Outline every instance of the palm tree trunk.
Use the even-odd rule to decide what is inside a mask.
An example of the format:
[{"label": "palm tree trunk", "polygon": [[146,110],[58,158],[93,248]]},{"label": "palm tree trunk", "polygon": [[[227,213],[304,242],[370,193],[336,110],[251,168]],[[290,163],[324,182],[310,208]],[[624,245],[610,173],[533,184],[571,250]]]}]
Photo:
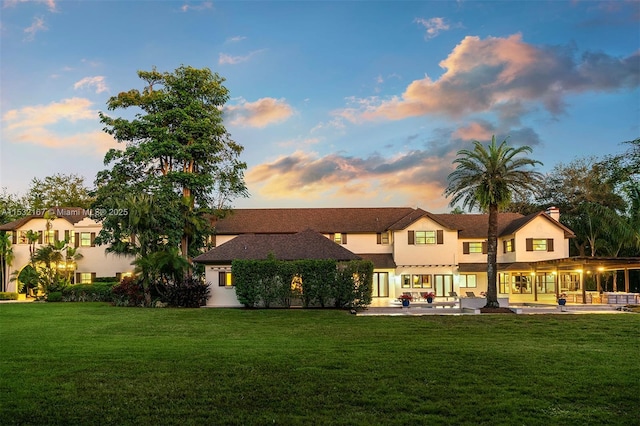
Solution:
[{"label": "palm tree trunk", "polygon": [[489,209],[488,240],[487,245],[487,296],[486,294],[487,301],[485,307],[490,308],[495,308],[499,307],[497,296],[497,243],[498,221],[498,208],[496,204],[490,204]]}]

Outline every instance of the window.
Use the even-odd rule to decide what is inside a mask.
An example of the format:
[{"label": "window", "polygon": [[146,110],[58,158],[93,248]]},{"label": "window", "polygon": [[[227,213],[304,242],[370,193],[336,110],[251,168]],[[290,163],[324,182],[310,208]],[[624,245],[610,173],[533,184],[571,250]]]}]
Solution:
[{"label": "window", "polygon": [[555,293],[556,291],[555,275],[551,273],[538,273],[536,276],[536,284],[537,288],[536,289],[537,293]]},{"label": "window", "polygon": [[412,276],[413,288],[430,288],[432,287],[431,280],[431,276],[426,274],[417,274]]},{"label": "window", "polygon": [[554,250],[553,239],[540,239],[528,238],[526,241],[526,251],[544,251],[553,252]]},{"label": "window", "polygon": [[80,273],[80,284],[91,284],[92,282],[92,273]]},{"label": "window", "polygon": [[230,287],[234,286],[232,273],[229,271],[223,271],[219,272],[219,286],[222,287]]},{"label": "window", "polygon": [[564,273],[559,275],[559,284],[561,292],[570,291],[576,291],[580,289],[580,277],[578,273]]},{"label": "window", "polygon": [[411,288],[411,275],[407,274],[403,274],[401,277],[401,287],[404,288]]},{"label": "window", "polygon": [[442,275],[434,274],[435,292],[436,296],[449,296],[449,292],[453,292],[453,275]]},{"label": "window", "polygon": [[385,232],[381,233],[377,233],[377,244],[381,244],[386,245],[390,244],[390,233],[388,232]]},{"label": "window", "polygon": [[463,254],[486,254],[487,252],[487,243],[485,242],[463,242]]},{"label": "window", "polygon": [[85,247],[91,247],[93,241],[92,237],[92,233],[87,232],[83,232],[81,233],[80,234],[80,246]]},{"label": "window", "polygon": [[444,235],[443,230],[431,231],[417,231],[409,230],[408,233],[408,244],[411,245],[436,244],[443,244]]},{"label": "window", "polygon": [[503,252],[506,253],[515,252],[515,239],[510,239],[508,240],[504,240],[503,243]]},{"label": "window", "polygon": [[509,274],[505,273],[500,273],[498,276],[498,292],[502,294],[509,294]]},{"label": "window", "polygon": [[29,241],[27,235],[28,231],[26,231],[20,230],[22,231],[18,231],[18,241],[17,239],[18,244],[29,244]]},{"label": "window", "polygon": [[461,274],[460,277],[460,287],[470,287],[474,288],[477,287],[477,276],[474,274]]},{"label": "window", "polygon": [[522,273],[515,273],[511,275],[512,291],[513,294],[532,294],[532,276],[528,274]]},{"label": "window", "polygon": [[373,288],[372,297],[389,297],[389,272],[373,272]]},{"label": "window", "polygon": [[71,247],[76,247],[75,242],[75,233],[68,230],[65,230],[64,235],[68,245]]},{"label": "window", "polygon": [[44,231],[44,240],[45,244],[53,244],[57,239],[57,231],[54,230]]},{"label": "window", "polygon": [[330,237],[335,243],[340,244],[347,244],[347,234],[345,233],[334,233],[333,235],[332,233]]},{"label": "window", "polygon": [[415,234],[415,244],[435,244],[436,242],[436,235],[435,231],[416,231]]}]

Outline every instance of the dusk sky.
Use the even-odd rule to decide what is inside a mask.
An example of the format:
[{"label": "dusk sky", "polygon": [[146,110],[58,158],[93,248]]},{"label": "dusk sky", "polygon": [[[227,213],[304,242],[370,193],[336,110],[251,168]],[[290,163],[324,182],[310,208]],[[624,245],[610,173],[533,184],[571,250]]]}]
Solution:
[{"label": "dusk sky", "polygon": [[403,2],[359,1],[247,1],[239,2],[2,0],[0,10],[0,185],[12,193],[25,193],[31,179],[59,173],[82,175],[91,186],[107,149],[118,145],[102,129],[97,112],[106,112],[106,100],[122,91],[143,88],[137,70],[173,71],[182,64],[200,68],[207,67],[224,77],[232,98],[224,109],[226,126],[233,139],[246,148],[241,157],[248,165],[246,180],[251,196],[234,202],[235,207],[340,207],[415,206],[437,213],[451,210],[442,194],[457,150],[471,147],[472,139],[488,142],[493,134],[515,145],[531,145],[533,158],[543,162],[541,173],[579,157],[622,153],[627,148],[620,143],[640,136],[640,1],[422,1]]}]

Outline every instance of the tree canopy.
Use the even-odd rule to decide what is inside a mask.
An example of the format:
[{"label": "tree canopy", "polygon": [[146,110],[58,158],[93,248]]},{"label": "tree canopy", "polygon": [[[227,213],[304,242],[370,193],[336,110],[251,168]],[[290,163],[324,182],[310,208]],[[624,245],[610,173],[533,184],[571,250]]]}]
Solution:
[{"label": "tree canopy", "polygon": [[498,307],[497,294],[497,262],[498,210],[507,206],[511,202],[513,194],[534,190],[543,175],[529,168],[543,163],[531,159],[525,156],[533,150],[528,146],[510,147],[505,140],[498,145],[494,135],[491,142],[486,147],[478,141],[473,141],[474,150],[459,150],[453,164],[457,164],[456,169],[448,176],[449,184],[445,191],[445,196],[451,196],[450,206],[454,206],[461,201],[464,208],[472,209],[477,207],[484,211],[488,211],[487,264],[487,271],[488,283],[486,307]]},{"label": "tree canopy", "polygon": [[[229,208],[231,200],[248,195],[244,181],[245,163],[238,159],[244,148],[232,139],[224,127],[222,109],[229,97],[229,92],[223,85],[224,79],[207,68],[198,69],[182,65],[173,72],[139,71],[138,75],[143,82],[143,90],[133,89],[110,98],[107,103],[108,111],[124,110],[133,112],[134,118],[112,117],[100,111],[100,120],[105,125],[104,130],[124,146],[120,149],[112,149],[105,154],[104,164],[110,167],[99,172],[96,179],[96,210],[103,209],[103,228],[96,242],[109,244],[111,251],[147,256],[153,251],[166,250],[178,246],[184,259],[194,255],[204,246],[207,237],[211,232],[209,224],[210,215]],[[140,211],[153,209],[153,218],[140,219]],[[146,237],[144,245],[132,238],[137,235]]]}]

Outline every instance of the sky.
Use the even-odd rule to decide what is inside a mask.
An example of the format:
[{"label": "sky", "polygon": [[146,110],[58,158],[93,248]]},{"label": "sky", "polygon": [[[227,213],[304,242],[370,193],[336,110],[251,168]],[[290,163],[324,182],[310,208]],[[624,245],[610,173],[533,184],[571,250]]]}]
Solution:
[{"label": "sky", "polygon": [[231,97],[224,109],[225,125],[233,140],[245,147],[240,159],[248,163],[245,178],[251,197],[233,202],[238,208],[315,207],[419,207],[435,213],[452,210],[443,194],[457,151],[473,147],[472,140],[488,143],[493,135],[513,146],[529,145],[533,150],[530,157],[543,163],[537,170],[546,174],[559,164],[586,157],[623,153],[628,147],[620,143],[640,137],[640,2],[636,1],[261,1],[208,1],[158,0],[120,1],[0,0],[0,186],[12,193],[25,194],[31,180],[59,173],[81,175],[91,187],[98,171],[104,169],[104,153],[118,144],[103,130],[97,113],[123,117],[126,111],[106,111],[107,100],[120,92],[144,88],[138,70],[173,71],[181,65],[209,68],[223,77]]}]

